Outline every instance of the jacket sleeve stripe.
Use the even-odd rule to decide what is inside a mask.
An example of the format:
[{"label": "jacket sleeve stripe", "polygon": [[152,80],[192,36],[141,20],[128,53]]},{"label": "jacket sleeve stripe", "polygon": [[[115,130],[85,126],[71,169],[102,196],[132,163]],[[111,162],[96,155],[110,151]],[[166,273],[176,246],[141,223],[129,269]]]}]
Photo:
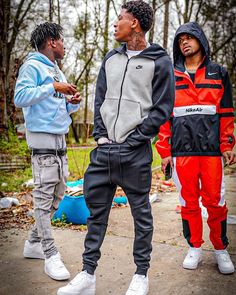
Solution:
[{"label": "jacket sleeve stripe", "polygon": [[234,111],[234,109],[232,108],[220,108],[219,111],[219,113],[233,113]]},{"label": "jacket sleeve stripe", "polygon": [[218,116],[222,117],[234,117],[234,113],[223,113]]}]

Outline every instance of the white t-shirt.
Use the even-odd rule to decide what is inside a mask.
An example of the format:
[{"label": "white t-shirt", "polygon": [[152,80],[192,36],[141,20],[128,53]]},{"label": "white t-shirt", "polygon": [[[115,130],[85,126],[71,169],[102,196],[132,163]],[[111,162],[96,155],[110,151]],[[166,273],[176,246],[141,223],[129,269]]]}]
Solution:
[{"label": "white t-shirt", "polygon": [[139,51],[129,50],[127,49],[126,53],[127,53],[129,59],[132,57],[137,55],[141,53],[142,51],[143,50]]},{"label": "white t-shirt", "polygon": [[[126,52],[128,56],[129,59],[132,57],[137,55],[141,53],[143,50],[138,51],[132,50],[127,49]],[[147,49],[150,45],[151,44],[147,43],[147,47],[146,47]]]}]

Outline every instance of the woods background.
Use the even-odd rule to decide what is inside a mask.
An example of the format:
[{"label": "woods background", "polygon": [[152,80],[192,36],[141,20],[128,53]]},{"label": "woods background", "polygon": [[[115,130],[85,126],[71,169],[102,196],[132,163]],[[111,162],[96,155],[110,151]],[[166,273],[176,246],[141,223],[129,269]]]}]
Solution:
[{"label": "woods background", "polygon": [[[119,14],[122,3],[127,1],[115,0],[47,0],[43,1],[29,0],[0,0],[1,5],[0,10],[0,104],[0,132],[5,139],[9,141],[9,131],[16,131],[16,125],[23,122],[21,111],[16,109],[13,102],[14,88],[18,69],[31,49],[29,43],[30,35],[37,24],[47,21],[60,23],[63,27],[66,50],[66,54],[61,66],[69,82],[76,84],[83,97],[83,102],[80,111],[73,115],[72,134],[76,141],[86,142],[91,129],[93,117],[93,104],[96,79],[102,59],[109,50],[116,46],[113,36],[114,31],[113,24]],[[148,1],[155,11],[155,21],[152,28],[146,37],[151,42],[156,42],[166,48],[168,52],[172,57],[172,43],[175,32],[179,25],[189,21],[196,21],[201,25],[207,36],[211,47],[211,59],[227,67],[231,78],[235,100],[236,93],[235,89],[236,81],[236,0],[225,1],[193,0],[153,0]]]}]

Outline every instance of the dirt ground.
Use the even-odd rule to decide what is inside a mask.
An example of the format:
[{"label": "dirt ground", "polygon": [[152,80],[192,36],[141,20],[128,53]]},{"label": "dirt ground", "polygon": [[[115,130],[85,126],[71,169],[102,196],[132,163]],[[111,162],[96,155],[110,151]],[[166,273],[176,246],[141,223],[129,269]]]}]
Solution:
[{"label": "dirt ground", "polygon": [[[214,261],[213,250],[208,237],[209,233],[205,217],[204,221],[204,260],[197,270],[193,271],[182,269],[182,262],[188,248],[182,234],[180,213],[176,213],[175,209],[178,204],[178,194],[172,192],[160,194],[161,202],[152,203],[155,229],[153,240],[153,248],[151,266],[149,273],[150,287],[149,295],[187,295],[191,294],[200,295],[231,295],[236,294],[236,274],[230,275],[223,275],[219,273]],[[66,282],[56,282],[43,273],[43,260],[24,259],[22,255],[24,242],[27,237],[27,231],[22,229],[10,229],[0,231],[0,295],[47,295],[56,294],[58,288],[66,284]],[[121,295],[125,293],[135,269],[132,256],[133,226],[129,207],[111,209],[110,223],[102,249],[102,254],[96,274],[97,278],[97,295]],[[63,257],[65,263],[73,278],[77,272],[81,270],[81,255],[83,251],[83,242],[86,233],[68,229],[60,229],[54,228],[53,233],[59,250]],[[229,208],[229,215],[236,215],[236,173],[226,176],[226,198]],[[230,243],[228,249],[236,266],[236,225],[228,224],[228,236]]]}]

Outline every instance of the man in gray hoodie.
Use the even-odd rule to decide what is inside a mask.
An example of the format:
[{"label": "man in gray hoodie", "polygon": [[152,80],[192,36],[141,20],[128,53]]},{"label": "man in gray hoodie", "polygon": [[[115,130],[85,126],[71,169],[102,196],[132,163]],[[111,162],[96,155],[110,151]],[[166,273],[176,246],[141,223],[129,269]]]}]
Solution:
[{"label": "man in gray hoodie", "polygon": [[135,264],[137,268],[126,295],[136,294],[141,295],[148,294],[149,289],[147,272],[149,268],[150,256],[152,248],[151,243],[153,231],[153,222],[149,200],[149,194],[151,183],[151,171],[152,155],[151,140],[157,133],[160,126],[168,120],[172,111],[174,99],[174,76],[172,64],[165,50],[157,44],[149,44],[145,38],[146,32],[151,28],[153,17],[153,12],[150,6],[144,1],[130,1],[123,4],[121,12],[117,21],[114,25],[116,41],[124,43],[120,47],[109,52],[104,59],[99,74],[97,82],[95,102],[94,131],[93,135],[98,145],[91,153],[91,161],[84,177],[84,192],[87,205],[90,211],[90,216],[88,220],[88,232],[85,239],[85,250],[83,254],[83,271],[76,276],[68,285],[58,290],[58,295],[81,294],[87,294],[94,295],[96,279],[94,273],[101,254],[100,249],[106,232],[109,214],[117,185],[122,187],[128,198],[134,220],[135,230],[135,235],[133,252]]}]

